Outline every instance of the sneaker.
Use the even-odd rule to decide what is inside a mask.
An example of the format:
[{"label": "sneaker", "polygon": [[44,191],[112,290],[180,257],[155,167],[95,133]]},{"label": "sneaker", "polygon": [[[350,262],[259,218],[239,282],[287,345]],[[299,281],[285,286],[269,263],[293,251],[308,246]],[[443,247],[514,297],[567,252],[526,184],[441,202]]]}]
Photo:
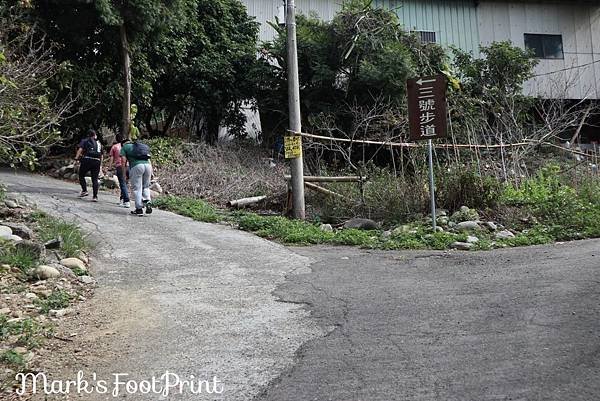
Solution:
[{"label": "sneaker", "polygon": [[90,194],[86,191],[81,191],[80,195],[79,193],[79,198],[82,198],[87,196]]},{"label": "sneaker", "polygon": [[143,209],[139,208],[141,209],[134,209],[136,210],[129,212],[133,215],[143,216],[144,212],[143,213]]},{"label": "sneaker", "polygon": [[92,200],[92,202],[98,202],[98,198],[97,197],[93,197]]},{"label": "sneaker", "polygon": [[145,201],[144,204],[146,211],[145,209],[146,214],[151,214],[153,209],[150,201]]},{"label": "sneaker", "polygon": [[124,202],[118,206],[125,208],[130,208],[131,206],[130,202]]}]

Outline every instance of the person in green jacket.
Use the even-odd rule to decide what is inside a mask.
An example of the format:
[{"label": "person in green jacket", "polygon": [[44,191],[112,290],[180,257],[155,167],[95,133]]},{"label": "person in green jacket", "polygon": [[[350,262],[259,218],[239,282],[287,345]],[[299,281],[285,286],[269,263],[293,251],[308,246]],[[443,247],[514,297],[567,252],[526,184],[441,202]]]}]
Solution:
[{"label": "person in green jacket", "polygon": [[135,203],[135,210],[131,211],[131,214],[138,215],[144,215],[144,209],[146,214],[152,214],[150,188],[149,190],[152,174],[152,166],[150,162],[150,149],[148,145],[139,141],[123,143],[120,153],[124,170],[129,166],[130,171],[129,176],[133,190]]}]

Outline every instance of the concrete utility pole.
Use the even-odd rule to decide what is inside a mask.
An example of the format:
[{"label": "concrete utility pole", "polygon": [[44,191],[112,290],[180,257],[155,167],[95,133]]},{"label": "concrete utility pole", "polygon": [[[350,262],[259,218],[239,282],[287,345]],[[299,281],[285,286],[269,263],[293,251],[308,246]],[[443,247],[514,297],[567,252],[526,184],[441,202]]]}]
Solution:
[{"label": "concrete utility pole", "polygon": [[[286,9],[287,44],[288,66],[288,86],[289,108],[289,130],[288,135],[300,135],[301,131],[301,117],[299,85],[296,33],[295,6],[294,0],[287,0]],[[305,204],[303,174],[303,158],[301,153],[300,156],[291,159],[291,178],[293,202],[293,209],[294,217],[298,219],[305,219]]]}]

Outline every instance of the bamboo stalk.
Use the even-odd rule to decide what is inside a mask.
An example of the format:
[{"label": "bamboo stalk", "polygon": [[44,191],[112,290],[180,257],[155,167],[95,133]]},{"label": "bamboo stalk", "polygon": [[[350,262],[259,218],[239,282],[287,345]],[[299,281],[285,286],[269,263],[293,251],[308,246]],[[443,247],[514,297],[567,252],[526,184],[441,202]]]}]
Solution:
[{"label": "bamboo stalk", "polygon": [[305,186],[310,189],[315,190],[315,191],[326,195],[344,198],[344,196],[336,192],[327,189],[315,184],[308,182],[305,181]]}]

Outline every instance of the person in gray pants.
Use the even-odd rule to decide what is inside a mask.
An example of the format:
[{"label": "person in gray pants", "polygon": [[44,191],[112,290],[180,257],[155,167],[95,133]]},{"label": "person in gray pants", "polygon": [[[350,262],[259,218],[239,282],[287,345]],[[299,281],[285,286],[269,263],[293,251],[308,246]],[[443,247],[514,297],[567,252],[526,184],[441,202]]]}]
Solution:
[{"label": "person in gray pants", "polygon": [[152,213],[151,199],[150,188],[149,190],[152,174],[152,166],[150,162],[150,146],[138,141],[131,143],[127,143],[122,146],[120,153],[122,159],[122,163],[124,170],[129,163],[130,170],[129,177],[133,189],[135,204],[135,209],[130,214],[139,215],[144,215],[144,207],[146,215]]}]

